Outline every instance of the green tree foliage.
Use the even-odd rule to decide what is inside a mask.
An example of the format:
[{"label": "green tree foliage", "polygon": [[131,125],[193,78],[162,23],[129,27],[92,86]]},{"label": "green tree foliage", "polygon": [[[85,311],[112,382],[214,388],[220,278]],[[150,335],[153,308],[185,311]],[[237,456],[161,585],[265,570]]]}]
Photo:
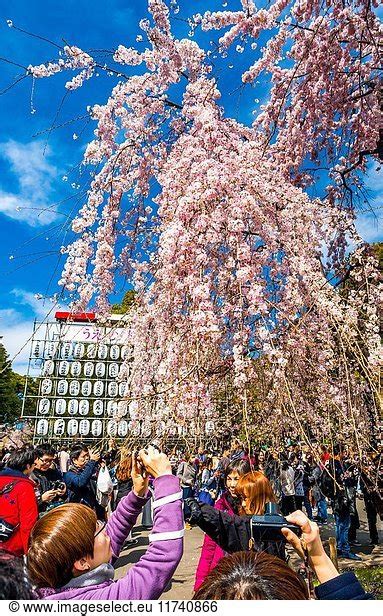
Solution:
[{"label": "green tree foliage", "polygon": [[383,276],[383,242],[378,242],[371,245],[372,250],[375,256],[379,263],[379,269]]},{"label": "green tree foliage", "polygon": [[[36,413],[37,398],[38,394],[39,384],[38,379],[33,378],[24,376],[17,373],[13,372],[13,379],[18,396],[24,396],[24,393],[26,390],[27,396],[25,399],[24,408],[24,414],[28,416]],[[25,390],[26,380],[27,382],[27,389]],[[32,397],[29,396],[36,396]]]},{"label": "green tree foliage", "polygon": [[[11,367],[11,362],[4,346],[0,341],[0,423],[12,425],[21,415],[27,377],[14,372]],[[30,398],[29,396],[38,396],[38,379],[28,378],[28,396],[25,401],[25,406],[24,411],[26,415],[34,415],[36,407],[36,398]]]},{"label": "green tree foliage", "polygon": [[134,290],[128,290],[125,294],[123,298],[121,303],[117,303],[112,305],[112,314],[126,314],[131,308],[134,305],[136,293]]},{"label": "green tree foliage", "polygon": [[22,400],[17,394],[18,393],[17,384],[15,378],[15,374],[12,370],[10,361],[4,345],[0,341],[0,421],[4,423],[11,423],[17,419],[21,414]]}]

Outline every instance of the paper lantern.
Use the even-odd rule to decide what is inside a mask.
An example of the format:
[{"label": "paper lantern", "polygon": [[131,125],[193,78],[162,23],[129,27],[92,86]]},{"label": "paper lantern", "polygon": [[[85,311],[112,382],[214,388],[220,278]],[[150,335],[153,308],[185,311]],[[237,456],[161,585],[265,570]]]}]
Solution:
[{"label": "paper lantern", "polygon": [[64,399],[57,399],[55,405],[55,413],[59,415],[61,415],[65,414],[66,410],[66,400]]},{"label": "paper lantern", "polygon": [[79,403],[79,414],[82,415],[88,415],[89,411],[89,401],[87,400],[80,400]]},{"label": "paper lantern", "polygon": [[77,399],[70,399],[68,405],[68,412],[70,415],[74,415],[77,414],[79,404]]},{"label": "paper lantern", "polygon": [[99,400],[95,400],[93,404],[93,411],[94,415],[102,415],[104,411],[104,408],[103,401]]},{"label": "paper lantern", "polygon": [[81,394],[84,396],[90,396],[91,394],[92,388],[92,384],[90,381],[86,380],[85,382],[84,380],[81,386]]},{"label": "paper lantern", "polygon": [[52,391],[52,387],[53,383],[51,379],[43,379],[41,385],[41,391],[43,395],[49,395]]},{"label": "paper lantern", "polygon": [[99,381],[95,381],[93,385],[93,392],[95,396],[100,397],[103,395],[104,389],[104,384],[102,381],[98,380]]},{"label": "paper lantern", "polygon": [[46,436],[48,432],[49,426],[48,420],[44,419],[40,419],[37,423],[36,430],[37,435],[40,436]]},{"label": "paper lantern", "polygon": [[39,413],[45,415],[43,414],[48,414],[50,409],[50,400],[45,398],[42,398],[39,402],[38,407]]},{"label": "paper lantern", "polygon": [[74,358],[79,359],[83,357],[85,352],[85,345],[81,343],[76,343],[74,347],[73,356]]},{"label": "paper lantern", "polygon": [[67,432],[69,436],[75,436],[78,432],[78,422],[76,419],[72,419],[68,421],[67,428]]},{"label": "paper lantern", "polygon": [[97,419],[92,422],[91,429],[92,435],[97,437],[101,435],[102,434],[103,424],[102,426],[102,421],[98,419]]},{"label": "paper lantern", "polygon": [[64,380],[59,380],[57,383],[57,395],[61,396],[65,396],[67,394],[68,390],[68,381]]},{"label": "paper lantern", "polygon": [[69,387],[69,394],[72,396],[78,396],[80,391],[80,382],[76,380],[74,380],[70,382]]}]

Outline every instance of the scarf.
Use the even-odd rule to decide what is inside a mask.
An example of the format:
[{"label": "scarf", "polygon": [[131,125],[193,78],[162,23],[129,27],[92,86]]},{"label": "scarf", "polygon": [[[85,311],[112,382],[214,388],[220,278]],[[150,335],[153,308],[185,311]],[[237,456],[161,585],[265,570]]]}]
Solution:
[{"label": "scarf", "polygon": [[81,575],[77,577],[72,578],[67,584],[60,588],[60,592],[65,589],[76,588],[82,588],[90,586],[97,585],[114,580],[114,574],[115,572],[113,566],[109,563],[103,563],[94,569],[86,572]]}]

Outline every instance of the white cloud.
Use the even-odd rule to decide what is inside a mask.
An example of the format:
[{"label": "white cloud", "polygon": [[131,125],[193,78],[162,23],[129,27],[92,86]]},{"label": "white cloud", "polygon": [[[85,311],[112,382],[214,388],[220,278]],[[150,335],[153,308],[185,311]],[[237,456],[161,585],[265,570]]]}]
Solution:
[{"label": "white cloud", "polygon": [[357,214],[356,222],[355,223],[357,231],[364,241],[371,243],[383,241],[383,217],[382,202],[380,205],[380,210],[377,206],[373,207],[373,211],[369,211]]},{"label": "white cloud", "polygon": [[14,371],[23,374],[27,373],[30,349],[30,339],[33,329],[33,324],[32,320],[24,320],[22,313],[17,313],[17,322],[9,322],[6,318],[2,319],[3,315],[8,310],[0,310],[0,335],[3,337],[1,341],[4,345],[12,362],[12,367]]},{"label": "white cloud", "polygon": [[[3,343],[12,361],[12,366],[13,370],[21,374],[27,374],[31,343],[31,339],[33,332],[33,323],[35,318],[39,321],[53,319],[55,311],[61,308],[50,301],[40,300],[32,293],[23,289],[16,288],[11,291],[11,295],[15,296],[15,303],[16,307],[6,307],[0,310],[0,334],[3,338],[1,342]],[[25,312],[21,309],[21,306],[29,308],[31,316],[27,317]]]},{"label": "white cloud", "polygon": [[8,309],[0,309],[0,323],[5,322],[8,324],[12,325],[18,322],[20,315],[15,309],[11,308],[6,308]]},{"label": "white cloud", "polygon": [[383,172],[382,167],[383,165],[374,160],[368,165],[367,172],[363,179],[367,188],[374,193],[378,193],[383,191]]},{"label": "white cloud", "polygon": [[360,235],[365,241],[370,243],[383,241],[383,172],[379,163],[374,160],[369,163],[364,179],[365,185],[369,194],[369,202],[370,208],[362,212],[357,212],[356,225],[357,230]]},{"label": "white cloud", "polygon": [[51,198],[53,194],[54,184],[59,175],[59,170],[48,161],[51,154],[49,147],[44,148],[44,142],[38,141],[25,144],[12,140],[0,144],[0,157],[4,159],[13,175],[17,178],[18,190],[13,193],[0,188],[0,212],[9,217],[18,221],[27,223],[32,226],[37,226],[49,224],[56,219],[58,215],[51,206]]},{"label": "white cloud", "polygon": [[33,313],[37,318],[44,319],[51,313],[53,304],[49,300],[49,302],[39,299],[34,293],[18,288],[14,288],[11,292],[17,299],[17,303],[22,305],[29,306]]}]

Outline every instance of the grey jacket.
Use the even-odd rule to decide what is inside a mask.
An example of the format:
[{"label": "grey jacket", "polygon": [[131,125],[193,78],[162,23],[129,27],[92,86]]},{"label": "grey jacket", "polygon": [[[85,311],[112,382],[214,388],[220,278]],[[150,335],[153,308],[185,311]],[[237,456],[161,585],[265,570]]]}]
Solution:
[{"label": "grey jacket", "polygon": [[194,487],[194,485],[196,480],[197,472],[194,466],[187,462],[183,460],[178,467],[176,475],[179,477],[181,483],[181,487],[185,488],[188,487]]}]

